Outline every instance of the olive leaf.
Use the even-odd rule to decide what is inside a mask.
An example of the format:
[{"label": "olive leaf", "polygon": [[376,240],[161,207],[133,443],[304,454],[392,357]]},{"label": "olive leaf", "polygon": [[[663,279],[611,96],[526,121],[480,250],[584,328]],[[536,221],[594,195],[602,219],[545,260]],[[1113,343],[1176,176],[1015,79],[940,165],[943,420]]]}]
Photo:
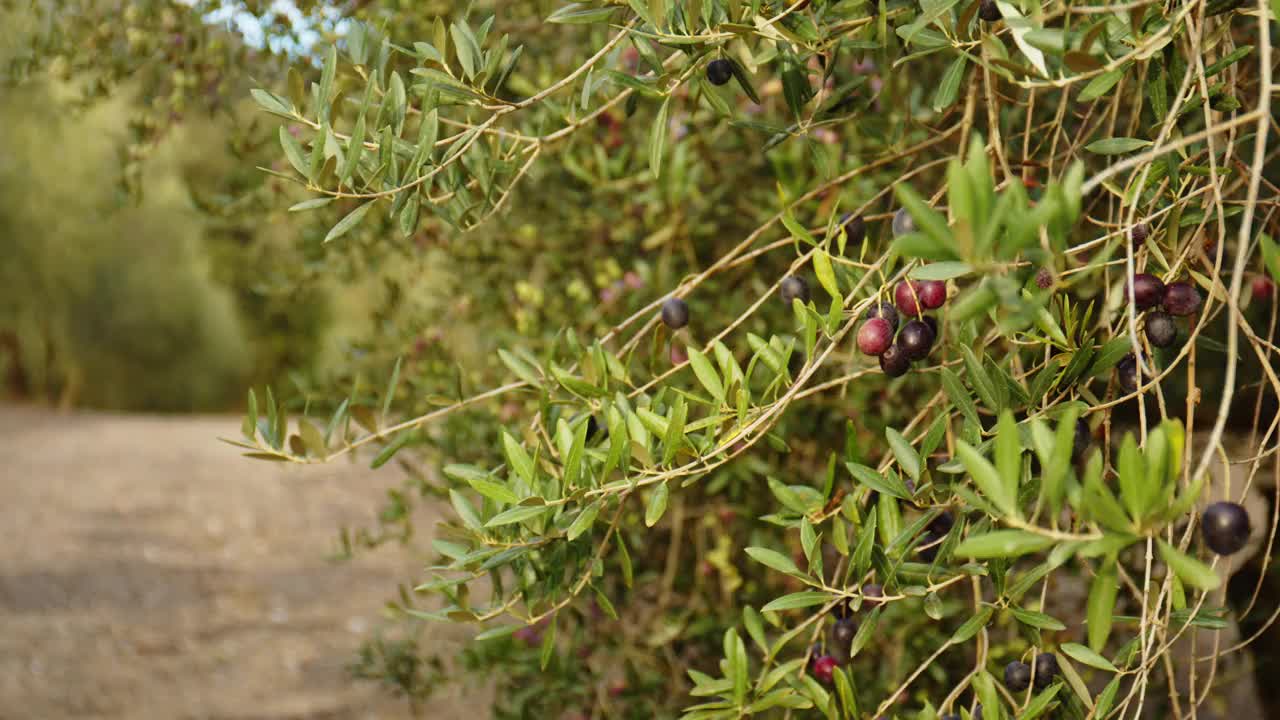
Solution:
[{"label": "olive leaf", "polygon": [[1021,530],[998,530],[983,534],[966,538],[954,549],[954,554],[975,559],[983,559],[1015,557],[1043,550],[1053,545],[1054,539]]}]

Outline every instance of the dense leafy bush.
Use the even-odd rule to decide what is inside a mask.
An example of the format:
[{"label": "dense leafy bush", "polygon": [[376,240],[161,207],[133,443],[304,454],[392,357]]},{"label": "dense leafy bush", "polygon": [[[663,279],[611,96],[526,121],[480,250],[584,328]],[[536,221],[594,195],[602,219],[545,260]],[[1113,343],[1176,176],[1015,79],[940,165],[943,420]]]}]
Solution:
[{"label": "dense leafy bush", "polygon": [[[281,403],[271,391],[252,394],[240,444],[255,458],[310,463],[362,455],[409,470],[409,486],[392,491],[379,527],[343,535],[345,549],[408,535],[415,496],[446,496],[455,512],[434,536],[435,562],[391,607],[405,626],[363,652],[357,669],[420,699],[450,675],[429,659],[434,622],[472,623],[477,636],[462,658],[466,675],[495,684],[494,714],[501,717],[949,717],[1191,717],[1217,681],[1214,653],[1179,696],[1172,645],[1224,627],[1223,561],[1250,532],[1232,506],[1200,513],[1206,500],[1240,501],[1246,490],[1207,472],[1225,457],[1261,484],[1276,447],[1274,334],[1280,258],[1265,231],[1275,226],[1272,7],[1214,0],[1164,5],[977,1],[630,2],[427,8],[390,1],[360,4],[341,39],[281,82],[254,90],[255,102],[280,121],[274,183],[290,183],[291,211],[327,228],[300,233],[299,245],[329,272],[385,279],[385,295],[366,340],[339,371],[298,379],[304,397]],[[1226,451],[1222,433],[1241,404],[1264,451]]]},{"label": "dense leafy bush", "polygon": [[[440,482],[458,515],[434,541],[440,559],[398,608],[413,619],[478,623],[472,668],[499,668],[497,714],[532,718],[576,711],[622,716],[732,717],[803,710],[848,717],[950,713],[1074,717],[1184,712],[1154,688],[1173,681],[1160,661],[1174,638],[1215,623],[1220,581],[1190,524],[1201,496],[1238,494],[1205,482],[1240,378],[1243,347],[1267,365],[1272,349],[1243,310],[1245,281],[1278,263],[1258,197],[1268,161],[1270,46],[1266,7],[1137,5],[1125,12],[1058,4],[801,2],[785,6],[710,1],[689,4],[569,5],[553,10],[525,49],[490,16],[440,18],[423,35],[398,38],[357,23],[305,93],[255,95],[262,108],[280,117],[283,154],[314,196],[296,209],[341,208],[325,242],[339,244],[388,224],[411,236],[429,214],[461,230],[477,229],[482,255],[473,266],[468,235],[446,239],[464,302],[512,311],[525,340],[480,339],[512,380],[474,395],[435,373],[418,374],[409,397],[439,393],[441,408],[395,423],[401,365],[372,409],[356,392],[319,426],[303,420],[296,438],[273,401],[243,428],[252,455],[308,462],[378,445],[374,466],[424,444],[448,449]],[[1249,534],[1247,518],[1229,511],[1205,518],[1208,551],[1235,553]],[[1220,403],[1197,419],[1200,354],[1222,358]],[[526,247],[501,211],[524,200],[546,206]],[[1089,586],[1084,607],[1054,606],[1065,575]],[[580,282],[598,255],[634,281]],[[1113,412],[1146,398],[1122,441],[1111,444]],[[430,422],[467,412],[465,443]],[[473,409],[502,394],[508,400],[496,419]],[[1202,449],[1187,441],[1197,423],[1212,428]],[[564,47],[595,50],[566,62]],[[1268,371],[1257,397],[1279,386]]]}]

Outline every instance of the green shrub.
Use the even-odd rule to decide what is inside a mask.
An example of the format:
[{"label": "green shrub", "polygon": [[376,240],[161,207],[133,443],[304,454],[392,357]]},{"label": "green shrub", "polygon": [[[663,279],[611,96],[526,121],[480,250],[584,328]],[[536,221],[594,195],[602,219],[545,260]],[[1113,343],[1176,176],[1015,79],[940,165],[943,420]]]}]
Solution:
[{"label": "green shrub", "polygon": [[[1199,4],[1094,16],[1048,6],[939,3],[801,3],[783,7],[708,0],[694,4],[567,5],[553,10],[527,40],[485,15],[444,19],[416,37],[388,37],[360,23],[328,55],[310,94],[256,93],[261,108],[281,118],[284,156],[335,222],[324,241],[336,247],[446,223],[472,235],[441,235],[459,326],[484,335],[453,356],[471,371],[413,372],[406,391],[399,360],[384,392],[355,384],[332,416],[302,423],[297,438],[274,403],[245,420],[246,448],[259,455],[309,463],[376,446],[375,467],[416,448],[443,457],[443,479],[415,481],[420,492],[446,491],[458,516],[434,540],[439,559],[398,607],[410,621],[477,623],[468,666],[497,681],[496,716],[545,717],[566,713],[707,718],[806,711],[830,717],[934,716],[984,707],[984,717],[1104,717],[1154,706],[1170,717],[1157,661],[1175,636],[1214,625],[1220,579],[1189,532],[1209,465],[1242,379],[1239,347],[1270,357],[1242,289],[1254,272],[1280,272],[1257,193],[1269,160],[1267,24],[1212,4],[1203,25],[1191,19]],[[1126,302],[1126,278],[1141,268],[1178,287],[1150,303],[1190,317],[1151,347],[1141,331],[1143,310]],[[1221,406],[1189,416],[1164,393],[1195,397],[1206,353],[1226,367]],[[890,323],[863,315],[885,299],[899,306],[898,338],[876,367],[851,342],[867,322],[862,349],[880,354]],[[1084,606],[1055,607],[1062,576],[1089,587]],[[1111,416],[1141,403],[1135,427],[1112,447]],[[632,273],[634,288],[592,278],[593,264]],[[1192,448],[1186,425],[1210,426],[1208,447]],[[387,525],[403,522],[405,494],[396,493]],[[908,320],[920,304],[933,310],[933,327]],[[496,391],[466,390],[458,379],[480,376]],[[417,415],[396,422],[387,409],[408,403]],[[1266,372],[1257,398],[1280,387]],[[482,410],[508,397],[497,418]]]},{"label": "green shrub", "polygon": [[[1063,13],[1060,7],[963,4],[800,3],[785,7],[709,0],[695,4],[566,5],[524,38],[484,15],[440,20],[416,37],[384,37],[370,25],[353,24],[341,48],[330,48],[311,94],[256,92],[261,108],[284,119],[279,138],[292,169],[336,221],[324,243],[367,248],[395,227],[411,238],[434,217],[471,235],[438,234],[453,282],[449,322],[481,337],[442,349],[469,372],[397,362],[385,392],[348,382],[350,397],[330,416],[291,427],[273,401],[245,420],[246,447],[255,454],[309,463],[376,446],[375,467],[416,448],[444,458],[441,481],[417,480],[418,491],[446,491],[458,515],[434,540],[439,559],[398,607],[409,620],[478,623],[468,665],[498,682],[496,714],[723,717],[805,711],[830,717],[935,716],[937,712],[1104,717],[1165,703],[1158,657],[1176,635],[1209,625],[1221,580],[1183,526],[1207,487],[1206,473],[1241,379],[1238,345],[1268,358],[1256,313],[1242,314],[1244,281],[1275,259],[1258,195],[1267,146],[1268,29],[1250,17],[1212,5],[1203,26],[1190,18],[1197,4],[1104,15]],[[1124,290],[1135,268],[1191,284],[1155,299],[1174,315],[1190,310],[1170,348],[1148,346]],[[876,367],[852,347],[867,311],[883,299],[898,304],[899,338]],[[1163,396],[1198,389],[1200,354],[1224,360],[1224,401],[1197,419]],[[1090,587],[1085,607],[1054,607],[1060,575]],[[1111,415],[1142,401],[1136,429],[1111,448]],[[888,323],[877,319],[862,347],[879,354]],[[1188,424],[1210,425],[1208,449],[1188,443]],[[395,493],[387,525],[403,522],[405,494]],[[933,309],[934,327],[908,320],[918,304]],[[396,422],[387,410],[408,404],[418,415]],[[671,294],[688,300],[681,308],[657,310]],[[847,211],[865,218],[865,232],[845,224]],[[1258,397],[1279,387],[1267,372]],[[497,390],[466,390],[478,376]]]}]

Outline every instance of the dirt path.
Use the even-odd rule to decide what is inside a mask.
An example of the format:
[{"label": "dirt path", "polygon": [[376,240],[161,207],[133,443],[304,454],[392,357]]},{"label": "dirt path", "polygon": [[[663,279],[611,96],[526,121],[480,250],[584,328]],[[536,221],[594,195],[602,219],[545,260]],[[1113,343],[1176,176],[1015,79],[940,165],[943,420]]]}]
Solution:
[{"label": "dirt path", "polygon": [[[397,481],[390,467],[373,474],[361,465],[294,467],[247,460],[215,437],[236,433],[235,417],[143,417],[96,414],[61,415],[46,410],[0,407],[0,710],[2,720],[77,718],[206,718],[210,719],[397,718],[410,716],[406,705],[373,685],[351,683],[343,670],[362,640],[378,628],[381,604],[394,593],[396,582],[412,578],[423,564],[395,546],[341,565],[326,561],[340,525],[368,523],[384,490]],[[431,703],[427,717],[477,717],[474,702],[465,711],[456,696]],[[459,637],[442,626],[435,636],[452,643]],[[418,526],[425,539],[431,523]]]}]

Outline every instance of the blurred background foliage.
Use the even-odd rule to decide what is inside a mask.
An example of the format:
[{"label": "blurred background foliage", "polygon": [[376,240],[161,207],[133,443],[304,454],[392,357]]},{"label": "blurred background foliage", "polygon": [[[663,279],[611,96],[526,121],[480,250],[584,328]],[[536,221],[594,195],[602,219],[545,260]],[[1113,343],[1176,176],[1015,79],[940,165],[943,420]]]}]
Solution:
[{"label": "blurred background foliage", "polygon": [[[343,315],[330,302],[337,283],[302,270],[293,225],[261,212],[263,199],[272,191],[252,161],[270,131],[259,126],[243,99],[224,95],[243,91],[245,77],[209,93],[210,103],[183,117],[178,103],[156,100],[157,85],[172,69],[163,58],[132,63],[113,79],[109,65],[76,68],[66,55],[56,55],[34,72],[12,72],[0,116],[0,244],[7,259],[0,268],[0,361],[10,397],[102,408],[168,411],[226,409],[240,405],[247,385],[278,377],[287,369],[321,367],[337,356],[322,352],[340,330]],[[0,64],[17,71],[37,29],[32,12],[18,8],[0,12],[7,32],[0,49]],[[201,27],[203,43],[240,44],[233,34]],[[361,308],[365,292],[347,298],[345,308]]]},{"label": "blurred background foliage", "polygon": [[[816,142],[794,153],[748,154],[743,134],[682,112],[672,122],[683,142],[671,159],[674,181],[659,187],[632,177],[646,161],[620,110],[572,142],[574,151],[537,164],[508,213],[456,243],[452,231],[431,218],[409,239],[387,226],[369,227],[331,248],[319,241],[348,208],[337,202],[323,213],[293,214],[285,209],[308,195],[257,168],[282,169],[272,123],[246,98],[256,82],[283,87],[288,58],[247,47],[238,33],[200,19],[215,3],[189,9],[167,1],[48,3],[47,16],[20,2],[2,11],[9,33],[0,46],[0,65],[9,69],[0,180],[0,235],[16,261],[5,264],[0,300],[1,356],[10,396],[71,405],[141,410],[203,410],[241,406],[244,388],[290,378],[278,391],[300,408],[311,398],[331,404],[335,384],[356,393],[381,385],[398,357],[406,358],[405,412],[420,410],[430,398],[492,383],[504,374],[492,351],[517,339],[554,339],[568,317],[583,336],[595,335],[676,282],[686,269],[712,260],[757,225],[775,196],[769,186],[724,183],[708,160],[714,154],[742,152],[741,172],[777,172],[799,193],[809,181],[811,153],[826,153],[829,168],[839,153]],[[556,42],[566,29],[535,24],[556,6],[546,1],[515,10],[508,21],[525,30],[531,57],[511,85],[524,88],[552,82],[559,67],[576,59],[577,45]],[[362,3],[341,8],[341,13],[375,22],[397,21],[397,36],[429,31],[432,17],[449,12],[448,4]],[[269,40],[301,52],[299,27],[266,4],[247,3]],[[740,273],[742,299],[767,287],[756,271]],[[642,128],[656,108],[643,107],[635,121]],[[584,45],[595,40],[591,30],[574,29]],[[431,375],[430,388],[413,384]],[[297,3],[305,14],[318,4]]]},{"label": "blurred background foliage", "polygon": [[[288,213],[286,208],[310,195],[257,168],[283,169],[272,123],[246,97],[253,85],[288,86],[288,58],[247,47],[238,33],[200,19],[221,3],[200,3],[195,10],[161,0],[137,2],[50,2],[47,16],[16,2],[3,12],[11,32],[0,47],[13,101],[1,108],[6,127],[0,212],[4,241],[22,261],[6,264],[0,307],[8,393],[14,396],[94,407],[171,410],[239,407],[246,387],[290,378],[278,391],[299,408],[311,401],[333,404],[335,385],[352,394],[376,392],[401,356],[409,369],[401,393],[406,414],[430,406],[427,399],[490,386],[506,376],[494,349],[537,339],[534,351],[557,338],[567,319],[582,337],[595,336],[732,247],[771,213],[780,191],[793,197],[848,166],[874,159],[887,130],[903,143],[927,136],[903,137],[892,113],[870,117],[855,132],[826,130],[761,154],[762,132],[727,126],[704,104],[687,100],[673,112],[670,178],[660,185],[635,176],[647,165],[643,137],[658,107],[644,100],[629,118],[621,107],[569,139],[567,149],[536,163],[504,213],[462,239],[433,217],[406,239],[390,223],[369,225],[329,248],[319,241],[351,206],[339,201],[322,212]],[[540,1],[505,10],[504,21],[529,48],[510,86],[522,92],[554,82],[561,68],[579,61],[579,49],[602,42],[602,29],[540,24],[559,4]],[[324,10],[394,28],[397,41],[429,35],[433,17],[450,14],[450,4],[387,1],[332,5],[296,3],[304,15]],[[773,253],[725,275],[715,304],[730,308],[759,296],[790,261]],[[301,51],[299,26],[267,3],[236,3],[259,18],[268,43]],[[823,199],[821,212],[862,201],[885,189],[894,169],[864,175]],[[695,313],[711,321],[710,295],[690,299]],[[633,51],[620,55],[614,66],[634,70],[639,62]],[[753,318],[747,330],[762,332],[777,312]],[[913,89],[879,94],[910,105]],[[734,178],[774,176],[778,182],[734,182]],[[761,92],[779,98],[777,83]],[[743,112],[758,111],[742,97]]]},{"label": "blurred background foliage", "polygon": [[207,223],[189,201],[182,175],[182,143],[165,143],[140,177],[146,192],[138,203],[122,191],[118,176],[129,97],[121,95],[81,112],[68,113],[70,88],[49,81],[13,89],[0,111],[0,123],[5,127],[0,168],[0,234],[4,239],[6,261],[0,270],[0,328],[4,328],[11,393],[108,408],[184,410],[223,407],[250,372],[250,339],[231,288],[212,279]]}]

